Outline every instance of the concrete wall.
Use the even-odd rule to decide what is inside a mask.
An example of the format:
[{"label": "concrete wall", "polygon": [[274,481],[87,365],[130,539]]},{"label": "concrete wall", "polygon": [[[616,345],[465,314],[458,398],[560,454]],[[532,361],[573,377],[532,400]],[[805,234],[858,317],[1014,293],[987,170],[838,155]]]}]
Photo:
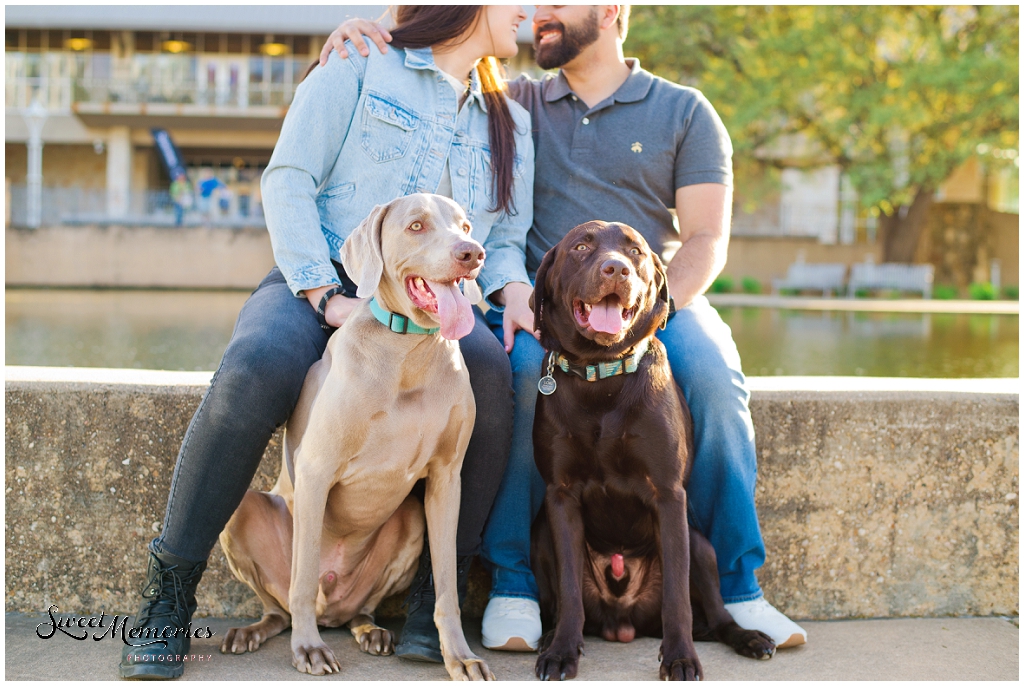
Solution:
[{"label": "concrete wall", "polygon": [[863,261],[868,254],[873,255],[876,261],[880,263],[880,245],[857,244],[853,245],[832,245],[822,244],[815,238],[734,236],[730,240],[727,263],[722,273],[733,277],[737,290],[743,277],[752,277],[760,281],[765,291],[770,291],[772,279],[784,277],[790,264],[794,263],[801,253],[807,263],[842,263],[848,265]]},{"label": "concrete wall", "polygon": [[118,226],[96,227],[59,226],[32,230],[6,229],[6,285],[11,286],[163,287],[174,288],[232,288],[253,289],[274,265],[269,236],[263,229],[130,227]]},{"label": "concrete wall", "polygon": [[[103,190],[106,186],[106,172],[107,154],[105,148],[100,154],[96,153],[92,145],[83,145],[52,143],[46,143],[43,148],[43,186],[48,187],[72,187],[91,190]],[[5,176],[15,185],[22,185],[26,183],[27,166],[27,146],[23,143],[7,143],[5,151]]]},{"label": "concrete wall", "polygon": [[[258,230],[229,230],[221,228],[189,228],[179,229],[138,227],[56,226],[32,231],[13,229],[6,230],[6,284],[17,286],[77,286],[253,288],[274,263],[268,233]],[[879,254],[872,246],[823,245],[813,238],[734,237],[730,242],[729,260],[724,273],[733,276],[738,286],[742,276],[753,276],[770,289],[771,279],[784,276],[788,267],[802,252],[807,262],[861,262],[868,253]]]},{"label": "concrete wall", "polygon": [[[753,379],[752,409],[759,447],[758,505],[769,557],[759,576],[769,600],[795,618],[1018,614],[1018,480],[1019,432],[1017,382],[978,382],[885,380],[800,379]],[[41,611],[52,603],[65,612],[133,612],[144,569],[144,547],[160,528],[178,445],[210,374],[8,367],[6,371],[6,611]],[[218,546],[199,592],[200,612],[220,616],[256,616],[260,607],[250,591],[232,578]],[[269,489],[279,467],[280,433],[273,438],[253,485]],[[485,600],[487,577],[477,569],[466,614],[479,616]],[[381,608],[384,615],[399,612],[396,598]]]}]

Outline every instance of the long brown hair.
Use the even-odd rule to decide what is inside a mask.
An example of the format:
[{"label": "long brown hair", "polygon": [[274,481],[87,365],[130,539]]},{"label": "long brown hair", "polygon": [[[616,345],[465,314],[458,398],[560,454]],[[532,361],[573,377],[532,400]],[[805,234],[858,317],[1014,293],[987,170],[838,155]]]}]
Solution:
[{"label": "long brown hair", "polygon": [[[497,58],[490,56],[481,60],[477,67],[482,92],[488,107],[488,123],[492,170],[492,193],[496,204],[487,211],[503,211],[510,215],[517,214],[512,191],[513,186],[516,126],[505,98],[505,71]],[[422,48],[455,41],[469,33],[477,23],[484,6],[456,5],[423,6],[417,5],[403,5],[394,10],[396,27],[390,31],[393,39],[391,45],[400,48]]]}]

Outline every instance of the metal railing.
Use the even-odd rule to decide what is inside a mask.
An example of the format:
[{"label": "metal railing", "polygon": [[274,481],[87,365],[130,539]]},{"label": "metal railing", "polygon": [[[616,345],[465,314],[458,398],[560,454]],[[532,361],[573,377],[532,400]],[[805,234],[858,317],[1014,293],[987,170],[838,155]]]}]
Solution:
[{"label": "metal railing", "polygon": [[[128,211],[120,216],[111,216],[107,210],[107,196],[105,190],[68,187],[43,187],[42,192],[41,226],[53,226],[63,224],[111,224],[161,226],[175,226],[174,205],[167,190],[134,191],[129,194]],[[183,224],[189,226],[201,225],[235,227],[266,227],[259,205],[246,205],[247,213],[243,214],[239,211],[224,212],[214,207],[202,208],[195,202],[186,210]],[[11,185],[10,190],[10,225],[17,228],[28,227],[28,190],[26,185]]]}]

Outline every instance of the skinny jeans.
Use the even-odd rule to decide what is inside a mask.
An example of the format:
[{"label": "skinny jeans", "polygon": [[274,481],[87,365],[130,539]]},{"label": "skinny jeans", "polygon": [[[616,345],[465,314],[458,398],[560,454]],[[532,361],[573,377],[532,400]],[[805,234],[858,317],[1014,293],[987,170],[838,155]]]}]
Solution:
[{"label": "skinny jeans", "polygon": [[[279,269],[275,266],[244,304],[220,365],[188,427],[177,458],[161,534],[149,546],[154,552],[171,554],[196,562],[207,559],[216,541],[245,494],[274,431],[286,422],[296,405],[308,370],[323,355],[329,335],[321,329],[316,313],[305,298],[294,297]],[[477,405],[477,418],[461,471],[462,487],[456,550],[459,556],[478,554],[481,534],[504,471],[511,442],[513,403],[512,381],[509,361],[502,344],[490,332],[482,313],[475,307],[476,327],[460,343]]]}]

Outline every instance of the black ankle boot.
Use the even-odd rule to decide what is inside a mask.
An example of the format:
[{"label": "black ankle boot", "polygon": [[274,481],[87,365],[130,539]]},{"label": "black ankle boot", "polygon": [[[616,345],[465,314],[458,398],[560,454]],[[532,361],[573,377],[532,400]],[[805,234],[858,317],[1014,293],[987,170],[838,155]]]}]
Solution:
[{"label": "black ankle boot", "polygon": [[[395,648],[395,654],[408,660],[437,663],[443,663],[438,632],[434,621],[435,595],[431,560],[428,543],[425,537],[418,570],[410,588],[405,604],[408,609],[407,618],[401,633],[400,641]],[[467,595],[469,571],[473,556],[457,557],[457,590],[459,606],[463,604]]]},{"label": "black ankle boot", "polygon": [[136,614],[133,631],[141,628],[141,635],[137,637],[125,636],[132,645],[124,645],[119,671],[123,679],[170,679],[182,676],[184,669],[184,657],[189,653],[192,629],[190,620],[197,607],[195,596],[196,588],[207,565],[206,561],[195,563],[167,553],[161,554],[150,552],[145,585],[142,590],[143,599]]}]

